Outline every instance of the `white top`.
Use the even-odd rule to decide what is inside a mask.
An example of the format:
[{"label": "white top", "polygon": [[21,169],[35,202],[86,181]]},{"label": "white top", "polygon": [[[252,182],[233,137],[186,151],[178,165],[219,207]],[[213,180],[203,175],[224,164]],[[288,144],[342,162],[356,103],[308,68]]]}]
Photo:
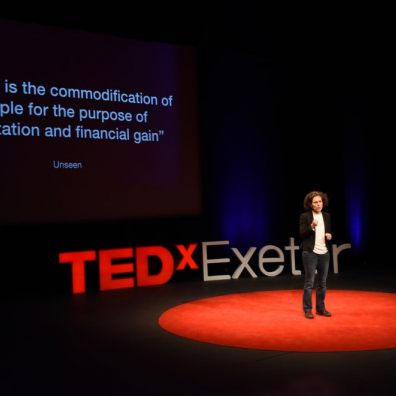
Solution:
[{"label": "white top", "polygon": [[324,254],[328,252],[327,247],[325,241],[325,230],[323,216],[321,212],[319,213],[313,212],[313,216],[314,218],[318,223],[316,227],[315,228],[315,245],[313,251],[314,253],[319,254]]}]

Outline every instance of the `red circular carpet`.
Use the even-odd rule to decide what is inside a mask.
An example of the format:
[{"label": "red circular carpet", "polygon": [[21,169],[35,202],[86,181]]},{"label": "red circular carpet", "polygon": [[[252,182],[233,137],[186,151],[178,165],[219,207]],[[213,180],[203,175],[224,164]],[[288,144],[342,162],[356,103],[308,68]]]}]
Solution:
[{"label": "red circular carpet", "polygon": [[327,307],[334,315],[329,318],[316,315],[314,319],[305,319],[302,310],[302,290],[273,291],[251,292],[231,294],[202,299],[176,306],[164,312],[159,319],[159,325],[168,332],[198,341],[235,347],[269,350],[307,352],[351,351],[396,348],[396,294],[377,292],[341,290],[328,290],[326,299]]}]

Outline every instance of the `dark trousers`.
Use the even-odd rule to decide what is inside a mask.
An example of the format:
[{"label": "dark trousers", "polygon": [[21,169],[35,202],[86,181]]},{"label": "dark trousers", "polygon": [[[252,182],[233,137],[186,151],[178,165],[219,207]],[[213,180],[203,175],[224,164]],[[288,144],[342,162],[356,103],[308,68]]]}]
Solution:
[{"label": "dark trousers", "polygon": [[303,308],[304,312],[311,311],[312,309],[312,291],[315,279],[315,271],[317,270],[316,300],[316,311],[322,311],[325,309],[326,281],[328,273],[330,257],[329,251],[328,253],[320,255],[312,252],[302,251],[302,258],[305,274],[303,297]]}]

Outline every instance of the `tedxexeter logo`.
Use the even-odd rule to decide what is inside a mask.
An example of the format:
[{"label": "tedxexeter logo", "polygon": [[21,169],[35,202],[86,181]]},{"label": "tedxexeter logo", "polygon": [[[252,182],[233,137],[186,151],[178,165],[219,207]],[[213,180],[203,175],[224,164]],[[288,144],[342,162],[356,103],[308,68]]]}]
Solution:
[{"label": "tedxexeter logo", "polygon": [[[87,262],[98,262],[99,286],[100,291],[166,284],[171,280],[174,275],[175,271],[202,269],[202,277],[203,281],[238,279],[245,269],[253,278],[258,278],[257,271],[266,276],[277,276],[283,272],[285,265],[285,254],[280,248],[274,245],[265,245],[259,250],[256,261],[252,263],[257,247],[250,247],[244,255],[235,247],[229,248],[238,261],[238,265],[231,275],[227,274],[214,274],[210,267],[214,268],[216,264],[226,264],[231,262],[230,257],[219,256],[218,247],[230,246],[228,241],[201,242],[202,262],[199,266],[192,256],[197,251],[198,243],[192,243],[185,246],[181,244],[175,245],[180,258],[175,259],[170,249],[163,246],[142,246],[113,249],[91,250],[59,253],[59,264],[71,264],[72,290],[74,294],[86,292],[86,274],[85,267]],[[295,243],[294,238],[289,238],[289,245],[284,247],[284,250],[290,252],[290,266],[292,275],[301,275],[301,271],[296,268],[295,252],[300,249]],[[338,246],[333,243],[331,252],[332,256],[333,272],[338,274],[338,256],[343,250],[351,248],[351,244],[347,243]]]}]

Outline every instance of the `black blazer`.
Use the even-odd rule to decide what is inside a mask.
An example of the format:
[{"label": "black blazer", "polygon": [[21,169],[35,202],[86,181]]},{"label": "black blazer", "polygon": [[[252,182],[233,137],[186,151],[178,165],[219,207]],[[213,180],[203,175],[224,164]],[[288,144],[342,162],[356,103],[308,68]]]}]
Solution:
[{"label": "black blazer", "polygon": [[[315,243],[315,231],[312,230],[311,225],[313,219],[313,215],[312,210],[308,210],[300,215],[299,230],[299,234],[302,241],[301,247],[303,251],[313,252],[314,247]],[[323,219],[324,221],[325,233],[331,233],[331,217],[329,213],[322,211]],[[327,248],[330,252],[330,241],[326,241]]]}]

